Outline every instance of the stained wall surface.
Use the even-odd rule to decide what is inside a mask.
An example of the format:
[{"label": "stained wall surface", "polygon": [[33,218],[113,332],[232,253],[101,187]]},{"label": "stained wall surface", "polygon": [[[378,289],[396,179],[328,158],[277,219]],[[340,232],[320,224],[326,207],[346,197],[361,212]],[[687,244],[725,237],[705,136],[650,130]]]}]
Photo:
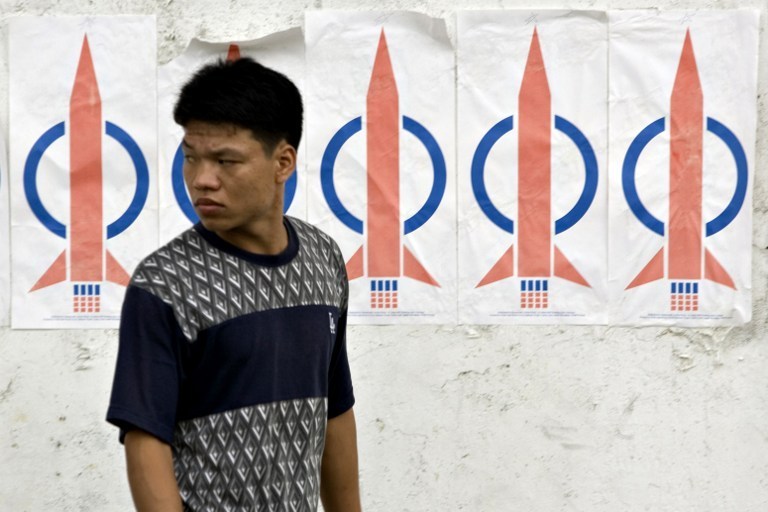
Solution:
[{"label": "stained wall surface", "polygon": [[[768,265],[767,91],[768,65],[759,65],[757,154],[754,186],[753,321],[744,327],[703,329],[590,327],[432,326],[353,327],[348,334],[351,363],[355,378],[363,500],[366,511],[430,511],[739,512],[768,511],[768,335],[765,330]],[[131,509],[122,452],[113,428],[103,422],[116,352],[115,331],[18,331],[0,330],[0,511],[121,511]],[[19,15],[107,14],[156,14],[160,64],[178,55],[193,36],[211,40],[243,40],[302,25],[306,9],[405,9],[445,18],[455,39],[455,10],[467,8],[554,8],[595,9],[646,8],[711,9],[748,7],[761,10],[761,56],[766,54],[766,1],[456,0],[314,0],[251,1],[177,0],[0,0],[0,131],[8,134],[7,19]]]}]

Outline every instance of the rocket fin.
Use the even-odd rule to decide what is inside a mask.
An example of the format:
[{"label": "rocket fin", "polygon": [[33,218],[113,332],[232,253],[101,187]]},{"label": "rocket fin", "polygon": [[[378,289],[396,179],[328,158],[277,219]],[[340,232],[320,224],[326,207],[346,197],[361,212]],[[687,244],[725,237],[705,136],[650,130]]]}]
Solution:
[{"label": "rocket fin", "polygon": [[107,249],[106,254],[106,280],[123,286],[127,286],[130,280],[130,276],[112,254]]},{"label": "rocket fin", "polygon": [[514,276],[514,245],[511,245],[483,278],[476,286],[477,288]]},{"label": "rocket fin", "polygon": [[705,249],[704,267],[705,279],[709,280],[714,282],[731,288],[735,290],[736,288],[732,279],[725,269],[716,259],[708,249]]},{"label": "rocket fin", "polygon": [[583,286],[590,287],[588,283],[580,273],[559,249],[557,246],[554,246],[554,275],[561,278]]},{"label": "rocket fin", "polygon": [[349,281],[357,278],[363,277],[364,273],[364,262],[363,247],[361,246],[350,259],[346,262],[346,268]]},{"label": "rocket fin", "polygon": [[422,265],[408,248],[404,246],[403,249],[403,274],[407,277],[438,287],[440,286]]},{"label": "rocket fin", "polygon": [[67,272],[66,263],[66,251],[63,251],[29,291],[31,292],[62,282],[66,281],[67,277],[66,272]]},{"label": "rocket fin", "polygon": [[662,247],[652,259],[647,264],[635,278],[625,289],[628,289],[642,285],[657,280],[664,278],[664,248]]}]

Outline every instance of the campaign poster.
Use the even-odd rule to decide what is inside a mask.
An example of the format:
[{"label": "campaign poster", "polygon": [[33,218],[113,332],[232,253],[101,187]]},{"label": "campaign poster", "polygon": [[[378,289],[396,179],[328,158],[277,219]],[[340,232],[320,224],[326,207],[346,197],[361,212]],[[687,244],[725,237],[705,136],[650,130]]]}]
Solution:
[{"label": "campaign poster", "polygon": [[605,12],[562,10],[459,11],[457,27],[458,107],[458,160],[459,320],[463,323],[492,324],[601,324],[607,321],[607,63],[607,18]]},{"label": "campaign poster", "polygon": [[12,259],[12,328],[116,328],[124,292],[133,269],[142,258],[157,247],[156,169],[156,28],[153,16],[122,16],[74,17],[13,17],[9,23],[10,172]]},{"label": "campaign poster", "polygon": [[[285,75],[294,82],[301,92],[304,87],[304,41],[300,28],[294,28],[249,41],[221,42],[209,42],[193,39],[183,53],[158,69],[158,85],[159,177],[160,243],[164,244],[199,221],[187,191],[183,175],[183,154],[181,146],[184,130],[173,121],[173,110],[181,88],[201,66],[220,60],[232,60],[244,57],[249,57]],[[306,219],[306,194],[305,185],[307,168],[305,154],[306,138],[303,139],[298,150],[297,167],[285,186],[284,203],[284,213],[302,219]]]},{"label": "campaign poster", "polygon": [[448,38],[444,21],[409,12],[343,12],[322,10],[306,14],[308,159],[310,164],[308,204],[308,219],[330,234],[338,242],[346,262],[350,289],[349,322],[355,324],[456,323],[456,231],[454,139],[455,117],[454,53]]},{"label": "campaign poster", "polygon": [[716,326],[741,324],[751,320],[752,184],[754,180],[757,82],[758,12],[746,10],[713,10],[669,11],[610,11],[609,57],[610,151],[610,285],[612,323],[638,325]]}]

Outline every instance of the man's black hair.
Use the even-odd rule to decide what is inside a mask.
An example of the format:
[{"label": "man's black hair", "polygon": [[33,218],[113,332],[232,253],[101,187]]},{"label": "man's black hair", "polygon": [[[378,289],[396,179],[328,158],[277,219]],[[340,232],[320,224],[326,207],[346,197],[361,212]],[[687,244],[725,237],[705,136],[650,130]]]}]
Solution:
[{"label": "man's black hair", "polygon": [[297,149],[301,138],[303,110],[301,96],[296,86],[284,75],[262,65],[247,56],[233,61],[220,60],[202,67],[182,88],[174,110],[174,121],[183,127],[193,120],[216,124],[230,124],[251,130],[256,138],[263,143],[267,151],[271,152],[282,139]]}]

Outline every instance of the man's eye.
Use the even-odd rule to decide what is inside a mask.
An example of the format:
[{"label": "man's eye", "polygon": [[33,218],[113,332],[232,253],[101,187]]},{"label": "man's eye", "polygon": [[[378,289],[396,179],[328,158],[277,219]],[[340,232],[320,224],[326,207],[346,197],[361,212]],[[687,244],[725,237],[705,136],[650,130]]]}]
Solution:
[{"label": "man's eye", "polygon": [[190,163],[194,162],[195,160],[194,156],[190,155],[184,155],[184,161]]},{"label": "man's eye", "polygon": [[239,162],[238,161],[229,159],[219,159],[218,161],[219,165],[224,166],[231,166],[235,165]]}]

